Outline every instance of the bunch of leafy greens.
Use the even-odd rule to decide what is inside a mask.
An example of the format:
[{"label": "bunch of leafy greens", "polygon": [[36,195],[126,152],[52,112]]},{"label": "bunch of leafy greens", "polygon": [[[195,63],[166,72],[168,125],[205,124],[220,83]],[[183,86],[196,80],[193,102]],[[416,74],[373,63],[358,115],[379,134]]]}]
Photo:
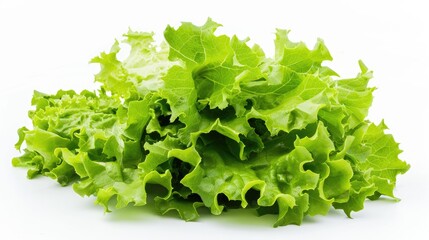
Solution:
[{"label": "bunch of leafy greens", "polygon": [[275,42],[275,56],[269,59],[258,45],[250,47],[245,40],[213,33],[220,25],[210,19],[201,27],[186,22],[176,29],[168,26],[164,32],[165,42],[156,46],[151,33],[129,31],[125,36],[125,42],[131,46],[129,56],[123,62],[116,58],[121,46],[116,41],[109,53],[103,53],[91,61],[101,65],[101,70],[94,79],[102,84],[98,92],[84,91],[80,93],[61,90],[53,96],[35,91],[32,103],[36,109],[29,112],[34,129],[20,128],[16,148],[20,149],[24,141],[26,145],[22,156],[13,159],[13,165],[28,168],[28,178],[43,175],[56,179],[61,185],[73,184],[73,189],[82,196],[95,196],[97,203],[103,205],[108,212],[113,203],[118,209],[129,205],[140,206],[151,203],[162,213],[174,210],[186,221],[198,218],[198,208],[205,207],[217,216],[230,207],[256,209],[258,214],[277,214],[276,226],[301,223],[304,216],[325,215],[330,208],[341,209],[349,216],[351,212],[362,210],[365,198],[376,199],[383,195],[394,198],[393,191],[397,175],[405,173],[410,166],[398,158],[400,151],[392,136],[385,133],[386,126],[383,122],[377,125],[365,119],[373,98],[372,93],[374,89],[367,86],[371,73],[362,62],[359,63],[361,71],[355,78],[340,79],[334,71],[322,65],[323,61],[333,59],[321,39],[311,51],[301,42],[297,43],[290,41],[286,30],[277,30]]}]

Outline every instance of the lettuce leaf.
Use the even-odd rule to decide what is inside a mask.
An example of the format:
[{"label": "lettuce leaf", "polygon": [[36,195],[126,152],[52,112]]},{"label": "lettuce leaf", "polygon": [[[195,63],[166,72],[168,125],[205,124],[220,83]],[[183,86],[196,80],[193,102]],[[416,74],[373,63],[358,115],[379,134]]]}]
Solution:
[{"label": "lettuce leaf", "polygon": [[274,58],[268,58],[258,45],[248,46],[248,39],[240,40],[237,36],[217,35],[216,31],[221,25],[210,19],[201,27],[185,22],[178,29],[168,26],[164,32],[165,41],[159,44],[154,41],[152,33],[129,31],[124,37],[124,43],[130,46],[129,56],[122,61],[117,58],[122,45],[116,40],[109,52],[93,58],[91,62],[100,64],[101,69],[94,79],[102,85],[97,92],[84,91],[80,93],[61,90],[52,95],[35,91],[32,102],[34,109],[29,112],[33,128],[22,127],[18,131],[19,140],[14,147],[23,150],[22,156],[12,159],[13,166],[28,167],[28,178],[43,175],[55,179],[62,185],[73,185],[73,189],[82,196],[96,196],[96,202],[110,212],[113,202],[116,208],[152,204],[163,214],[173,210],[186,221],[198,219],[200,208],[208,208],[212,214],[218,215],[230,208],[255,209],[258,214],[277,214],[274,226],[301,224],[305,216],[326,215],[330,208],[342,209],[350,218],[351,212],[362,210],[366,199],[376,199],[383,195],[394,198],[393,192],[398,174],[404,174],[410,166],[399,158],[401,151],[384,122],[376,125],[366,118],[373,99],[374,88],[367,86],[373,73],[359,60],[361,72],[354,78],[341,78],[323,63],[333,58],[320,38],[311,50],[302,42],[294,43],[288,37],[289,31],[279,29],[276,34]]}]

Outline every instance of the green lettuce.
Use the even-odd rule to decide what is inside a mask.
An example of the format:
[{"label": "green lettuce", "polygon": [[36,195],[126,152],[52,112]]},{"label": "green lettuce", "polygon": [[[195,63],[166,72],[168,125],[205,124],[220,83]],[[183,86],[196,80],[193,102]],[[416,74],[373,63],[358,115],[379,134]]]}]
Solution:
[{"label": "green lettuce", "polygon": [[93,92],[58,91],[54,96],[35,91],[32,101],[34,108],[29,113],[33,126],[31,130],[25,127],[18,130],[19,139],[15,147],[24,151],[21,156],[13,159],[13,165],[28,168],[28,178],[43,175],[55,179],[62,185],[73,185],[73,189],[82,196],[95,196],[97,202],[108,211],[112,208],[152,204],[163,214],[173,210],[186,221],[198,219],[198,208],[208,208],[212,214],[218,215],[230,208],[254,209],[259,214],[277,214],[275,225],[301,224],[305,216],[326,215],[330,208],[342,209],[347,215],[362,209],[366,199],[376,199],[383,195],[395,198],[393,193],[397,175],[405,173],[410,166],[397,157],[401,152],[392,135],[386,133],[386,123],[375,124],[366,119],[373,97],[374,88],[367,86],[372,74],[363,63],[359,62],[361,72],[354,78],[343,79],[322,63],[333,58],[320,38],[311,50],[303,43],[290,41],[287,30],[276,30],[274,58],[266,57],[259,45],[249,46],[246,39],[214,34],[220,25],[209,18],[203,27],[184,22],[178,29],[168,26],[164,33],[165,41],[159,44],[154,41],[152,33],[128,31],[123,42],[131,47],[128,57],[121,62],[117,57],[122,45],[116,41],[110,51],[94,58],[91,62],[100,64],[101,69],[94,79],[101,84],[100,90]]}]

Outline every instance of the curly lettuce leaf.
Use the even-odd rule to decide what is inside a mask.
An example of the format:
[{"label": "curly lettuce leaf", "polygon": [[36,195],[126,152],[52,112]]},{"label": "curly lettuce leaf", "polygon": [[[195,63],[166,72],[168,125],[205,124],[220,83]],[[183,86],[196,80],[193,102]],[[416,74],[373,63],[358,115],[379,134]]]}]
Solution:
[{"label": "curly lettuce leaf", "polygon": [[278,29],[276,33],[274,58],[268,58],[258,45],[248,46],[248,39],[240,40],[237,36],[217,35],[216,31],[221,25],[210,19],[200,27],[188,22],[175,29],[169,25],[164,32],[165,41],[156,44],[152,33],[129,31],[124,36],[124,43],[130,46],[129,55],[122,60],[118,57],[122,47],[116,40],[110,51],[92,59],[93,63],[100,63],[100,71],[94,79],[101,84],[98,92],[83,91],[79,93],[61,90],[51,95],[35,91],[32,101],[34,109],[29,112],[33,127],[20,127],[15,148],[23,150],[22,156],[12,159],[13,165],[28,168],[27,176],[31,178],[42,175],[55,179],[62,185],[73,185],[73,189],[81,196],[92,196],[107,212],[115,208],[153,204],[162,215],[173,210],[187,222],[199,218],[199,208],[207,208],[215,216],[231,208],[253,208],[259,215],[276,214],[275,227],[291,224],[301,224],[306,216],[326,215],[331,208],[342,209],[349,218],[352,212],[363,210],[366,199],[374,200],[383,195],[393,198],[397,175],[406,173],[410,166],[399,158],[401,151],[383,121],[378,126],[366,119],[375,88],[367,87],[373,73],[360,61],[360,72],[355,78],[340,78],[334,71],[324,65],[325,61],[332,61],[332,57],[322,40],[318,40],[311,50],[303,42],[292,42],[288,36],[289,31]]}]

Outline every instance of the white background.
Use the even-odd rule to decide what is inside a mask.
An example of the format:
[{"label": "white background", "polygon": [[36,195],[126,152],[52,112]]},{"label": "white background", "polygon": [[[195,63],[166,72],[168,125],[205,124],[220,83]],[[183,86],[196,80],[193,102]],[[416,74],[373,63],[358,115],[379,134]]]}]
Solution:
[{"label": "white background", "polygon": [[[429,239],[428,155],[429,69],[429,27],[428,8],[423,1],[269,1],[219,1],[116,1],[0,1],[0,232],[0,239],[220,239],[402,239],[406,238]],[[33,89],[53,94],[57,89],[96,89],[93,78],[99,67],[87,64],[91,58],[109,49],[115,38],[120,39],[130,26],[133,30],[154,31],[160,39],[167,23],[177,27],[182,20],[203,24],[208,16],[225,25],[219,32],[231,34],[235,33],[241,38],[249,37],[272,55],[275,28],[292,29],[291,39],[304,41],[311,47],[318,37],[323,38],[335,60],[328,64],[343,77],[353,77],[358,71],[357,59],[362,59],[373,72],[375,77],[371,84],[378,87],[369,119],[378,123],[383,117],[404,151],[400,156],[413,166],[407,174],[399,177],[395,193],[402,201],[381,200],[367,203],[364,210],[353,214],[354,219],[348,219],[342,212],[333,211],[324,217],[306,218],[302,226],[271,227],[275,220],[273,216],[256,217],[251,211],[231,211],[221,216],[203,215],[198,221],[187,223],[171,215],[162,218],[149,208],[128,208],[104,215],[103,209],[93,204],[93,198],[81,198],[69,187],[61,187],[51,179],[40,178],[30,181],[26,179],[26,170],[11,167],[11,158],[19,154],[13,146],[17,139],[16,129],[29,123],[27,116]]]}]

